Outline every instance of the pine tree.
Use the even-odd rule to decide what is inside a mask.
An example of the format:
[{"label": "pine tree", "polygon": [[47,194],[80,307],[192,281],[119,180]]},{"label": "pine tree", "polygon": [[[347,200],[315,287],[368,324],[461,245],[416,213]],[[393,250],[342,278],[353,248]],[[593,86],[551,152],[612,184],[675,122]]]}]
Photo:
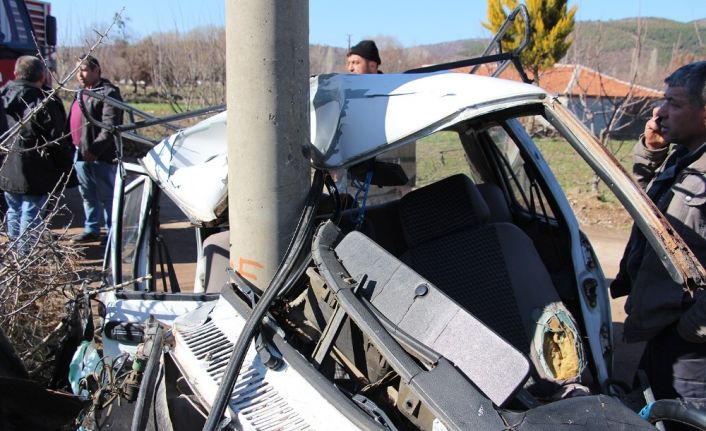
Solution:
[{"label": "pine tree", "polygon": [[[574,28],[574,19],[577,8],[576,4],[567,11],[567,0],[526,0],[527,7],[532,31],[528,45],[522,53],[520,58],[523,65],[531,74],[538,83],[540,72],[551,67],[565,55],[572,42],[570,36]],[[499,29],[509,13],[518,5],[518,0],[488,0],[487,23],[481,23],[484,27],[495,33]],[[524,23],[517,19],[514,26],[508,30],[502,44],[504,50],[509,50],[518,46],[524,34]]]}]

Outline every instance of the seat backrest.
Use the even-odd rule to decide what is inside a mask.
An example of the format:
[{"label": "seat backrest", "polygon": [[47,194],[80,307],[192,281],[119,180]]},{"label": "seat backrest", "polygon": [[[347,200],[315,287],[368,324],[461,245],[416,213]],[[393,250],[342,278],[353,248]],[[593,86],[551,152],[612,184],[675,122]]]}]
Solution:
[{"label": "seat backrest", "polygon": [[[406,249],[399,221],[399,200],[394,200],[384,203],[367,207],[365,211],[364,220],[359,230],[367,236],[371,238],[386,250],[395,256],[399,256]],[[339,227],[343,232],[349,232],[354,230],[354,222],[351,221],[351,217],[357,216],[359,209],[354,208],[343,212],[340,220]]]},{"label": "seat backrest", "polygon": [[469,178],[462,174],[457,174],[421,188],[411,191],[400,199],[399,208],[399,219],[407,250],[433,239],[453,234],[455,232],[485,224],[489,216],[489,210],[478,190]]},{"label": "seat backrest", "polygon": [[489,212],[488,206],[470,179],[462,175],[449,178],[409,193],[401,199],[400,217],[408,250],[400,258],[404,262],[521,351],[532,357],[537,356],[533,343],[538,326],[538,320],[545,310],[563,306],[547,270],[529,237],[515,225],[508,223],[487,223]]},{"label": "seat backrest", "polygon": [[336,247],[335,252],[350,275],[357,280],[365,280],[357,292],[365,297],[389,320],[403,331],[450,360],[482,391],[497,405],[502,406],[526,381],[530,367],[527,358],[475,317],[431,283],[420,276],[369,238],[359,232],[350,232]]}]

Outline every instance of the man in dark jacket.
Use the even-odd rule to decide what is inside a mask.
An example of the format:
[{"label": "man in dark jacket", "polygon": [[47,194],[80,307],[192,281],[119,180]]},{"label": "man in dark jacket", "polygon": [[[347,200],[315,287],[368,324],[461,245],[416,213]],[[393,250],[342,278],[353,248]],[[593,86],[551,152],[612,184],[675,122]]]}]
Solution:
[{"label": "man in dark jacket", "polygon": [[45,75],[45,67],[41,60],[32,56],[22,56],[16,61],[14,73],[15,79],[0,90],[10,130],[22,122],[19,131],[6,142],[10,150],[0,170],[0,189],[4,190],[4,195],[8,205],[7,216],[8,236],[12,239],[20,237],[25,231],[38,223],[40,211],[47,199],[49,192],[53,191],[61,177],[70,171],[73,154],[71,146],[61,140],[65,121],[65,116],[59,100],[53,99],[47,102],[44,107],[32,115],[31,112],[41,105],[45,98],[42,88]]},{"label": "man in dark jacket", "polygon": [[[71,242],[87,242],[96,241],[100,239],[101,217],[102,213],[106,230],[110,230],[113,192],[116,170],[116,147],[114,138],[109,131],[89,123],[83,115],[77,101],[74,99],[69,112],[68,131],[77,150],[75,166],[79,183],[79,190],[82,197],[85,217],[84,232],[73,237]],[[86,54],[79,62],[78,80],[82,87],[113,99],[122,100],[119,89],[106,79],[101,77],[101,69],[98,59]],[[102,123],[115,126],[122,124],[122,111],[94,97],[84,97],[84,103],[89,114]]]},{"label": "man in dark jacket", "polygon": [[[624,328],[624,336],[627,342],[648,341],[640,366],[647,373],[656,398],[682,398],[695,405],[706,408],[706,295],[703,289],[687,293],[668,273],[662,263],[663,258],[650,247],[645,237],[634,227],[617,275],[610,288],[614,297],[629,294],[625,307],[628,314]],[[645,132],[635,147],[633,171],[638,181],[702,264],[706,265],[706,60],[682,66],[667,78],[664,102],[645,126]]]}]

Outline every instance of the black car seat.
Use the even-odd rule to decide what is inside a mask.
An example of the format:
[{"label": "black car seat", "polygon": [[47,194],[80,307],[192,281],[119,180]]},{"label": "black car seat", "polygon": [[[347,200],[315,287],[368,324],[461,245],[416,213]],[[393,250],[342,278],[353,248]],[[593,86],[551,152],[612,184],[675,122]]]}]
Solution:
[{"label": "black car seat", "polygon": [[399,215],[406,248],[400,259],[432,283],[533,360],[536,372],[533,377],[537,383],[548,382],[538,390],[544,394],[557,390],[556,385],[578,382],[584,367],[583,349],[575,320],[561,302],[548,272],[529,237],[515,225],[503,222],[488,223],[489,208],[474,183],[466,175],[458,174],[409,193],[400,200]]}]

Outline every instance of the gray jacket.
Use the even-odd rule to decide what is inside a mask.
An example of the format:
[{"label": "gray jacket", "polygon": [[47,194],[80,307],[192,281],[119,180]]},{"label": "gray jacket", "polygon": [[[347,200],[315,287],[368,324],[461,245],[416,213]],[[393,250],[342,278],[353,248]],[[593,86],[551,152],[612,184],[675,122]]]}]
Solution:
[{"label": "gray jacket", "polygon": [[[706,342],[706,300],[702,288],[692,295],[685,291],[682,286],[671,279],[660,258],[649,245],[635,226],[620,265],[620,272],[610,289],[614,295],[622,289],[622,294],[629,293],[625,308],[628,315],[624,328],[624,337],[627,342],[648,341],[666,327],[678,321],[677,329],[682,337],[688,341],[697,343]],[[700,154],[688,155],[687,149],[678,146],[671,153],[668,148],[655,151],[647,149],[640,140],[635,147],[633,172],[638,183],[646,190],[677,232],[685,241],[702,265],[706,264],[706,154],[702,147]]]}]

